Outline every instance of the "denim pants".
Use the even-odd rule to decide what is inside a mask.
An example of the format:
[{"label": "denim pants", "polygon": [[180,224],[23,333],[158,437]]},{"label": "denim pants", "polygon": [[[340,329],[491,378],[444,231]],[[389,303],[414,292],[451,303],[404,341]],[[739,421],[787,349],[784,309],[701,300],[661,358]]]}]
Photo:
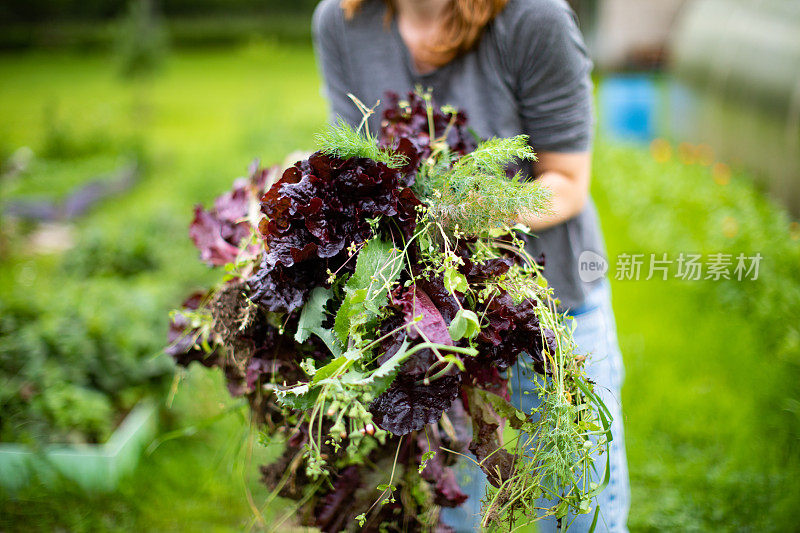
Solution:
[{"label": "denim pants", "polygon": [[[575,324],[574,337],[580,353],[588,356],[586,369],[588,377],[596,383],[595,390],[610,411],[613,418],[612,428],[613,440],[609,447],[609,461],[611,472],[609,485],[596,498],[590,513],[576,516],[569,515],[562,520],[563,529],[570,523],[569,531],[579,533],[588,531],[593,520],[595,507],[600,507],[599,515],[595,528],[596,532],[627,533],[627,520],[630,503],[630,492],[624,438],[624,431],[620,398],[620,390],[624,377],[624,371],[616,333],[616,326],[611,305],[609,284],[605,280],[590,293],[582,306],[570,312]],[[468,498],[459,508],[442,508],[441,517],[443,522],[460,533],[480,530],[480,502],[486,491],[486,477],[473,461],[461,460],[455,467],[458,479]],[[512,386],[512,403],[523,411],[530,412],[531,408],[538,406],[539,400],[536,393],[536,385],[515,365],[512,375],[521,377],[521,386],[515,377]],[[592,480],[599,483],[604,478],[606,461],[605,455],[595,459],[597,474],[592,474]],[[557,524],[553,516],[538,520],[537,525],[541,532],[557,531]],[[523,394],[526,389],[531,394]]]}]

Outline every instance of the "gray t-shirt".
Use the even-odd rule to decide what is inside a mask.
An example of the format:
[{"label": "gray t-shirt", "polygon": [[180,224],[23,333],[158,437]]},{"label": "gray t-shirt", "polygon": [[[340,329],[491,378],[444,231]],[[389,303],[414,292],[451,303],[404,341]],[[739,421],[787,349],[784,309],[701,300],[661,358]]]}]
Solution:
[{"label": "gray t-shirt", "polygon": [[[322,0],[315,11],[312,23],[316,54],[324,80],[324,92],[330,103],[332,117],[340,116],[352,124],[360,123],[361,114],[346,95],[352,93],[368,106],[385,97],[386,90],[402,95],[419,85],[432,89],[434,99],[439,105],[450,104],[466,112],[469,126],[483,138],[528,134],[535,152],[576,152],[590,149],[593,127],[591,64],[571,10],[563,0],[510,0],[504,9],[487,27],[477,47],[431,73],[419,74],[393,20],[388,26],[385,22],[386,4],[381,0],[367,0],[352,20],[346,20],[337,0]],[[590,200],[582,212],[566,222],[537,233],[537,237],[528,240],[528,251],[535,257],[545,253],[545,274],[565,309],[580,307],[593,283],[580,281],[578,258],[585,249],[605,255],[594,204]],[[370,131],[379,131],[379,113],[370,119]]]}]

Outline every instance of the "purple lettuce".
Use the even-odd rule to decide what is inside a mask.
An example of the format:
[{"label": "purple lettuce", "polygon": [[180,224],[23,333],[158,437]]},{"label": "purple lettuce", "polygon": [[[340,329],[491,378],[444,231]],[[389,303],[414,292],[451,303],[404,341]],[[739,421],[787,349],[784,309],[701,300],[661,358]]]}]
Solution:
[{"label": "purple lettuce", "polygon": [[200,205],[195,206],[194,215],[189,231],[190,237],[200,252],[202,260],[212,266],[221,266],[239,259],[249,259],[257,256],[260,247],[251,245],[240,250],[243,241],[251,236],[252,227],[247,218],[251,204],[257,201],[276,172],[278,168],[260,169],[255,165],[251,169],[251,175],[249,179],[242,178],[235,181],[232,190],[218,197],[212,209],[207,211]]},{"label": "purple lettuce", "polygon": [[406,239],[412,234],[416,223],[416,207],[421,204],[412,191],[405,186],[400,171],[366,158],[341,159],[318,152],[286,170],[281,179],[262,197],[261,210],[266,216],[259,228],[264,240],[266,250],[258,273],[249,282],[255,293],[253,299],[269,311],[290,312],[302,306],[310,290],[325,283],[327,269],[336,270],[343,266],[351,270],[356,262],[349,260],[347,249],[353,243],[360,244],[373,236],[372,222],[380,218],[383,231],[392,233],[395,227],[387,222],[392,218]]}]

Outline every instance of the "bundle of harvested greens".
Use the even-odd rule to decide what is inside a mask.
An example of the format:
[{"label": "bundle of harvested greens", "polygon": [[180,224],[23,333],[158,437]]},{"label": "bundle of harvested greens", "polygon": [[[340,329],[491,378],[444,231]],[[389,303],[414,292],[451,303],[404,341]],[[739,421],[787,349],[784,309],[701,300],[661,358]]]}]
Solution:
[{"label": "bundle of harvested greens", "polygon": [[[440,506],[458,507],[466,498],[451,467],[456,460],[476,460],[492,485],[483,502],[484,523],[513,525],[519,519],[590,511],[590,501],[603,487],[588,481],[594,458],[610,441],[608,414],[587,380],[539,264],[527,255],[514,227],[519,210],[541,211],[547,204],[546,190],[506,172],[512,164],[536,158],[524,136],[478,142],[467,131],[464,113],[434,106],[429,95],[411,94],[405,102],[391,95],[379,138],[371,137],[364,123],[356,129],[342,123],[332,125],[318,137],[319,151],[290,167],[272,184],[278,170],[253,170],[250,179],[237,181],[232,191],[218,198],[211,212],[197,206],[190,234],[207,264],[226,267],[224,281],[206,293],[193,294],[173,316],[169,351],[183,367],[193,361],[223,369],[231,394],[248,397],[254,422],[267,437],[285,438],[285,452],[277,463],[262,467],[264,482],[278,494],[298,501],[298,521],[328,531],[359,529],[390,531],[437,530]],[[542,405],[528,414],[508,403],[510,369],[519,360],[532,369]]]}]

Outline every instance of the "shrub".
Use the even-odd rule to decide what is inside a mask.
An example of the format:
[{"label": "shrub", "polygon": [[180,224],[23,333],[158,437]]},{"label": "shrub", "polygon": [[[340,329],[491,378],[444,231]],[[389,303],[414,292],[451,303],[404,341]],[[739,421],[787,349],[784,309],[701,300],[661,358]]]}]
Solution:
[{"label": "shrub", "polygon": [[88,228],[82,236],[80,242],[72,249],[67,252],[64,258],[64,266],[67,273],[77,276],[108,276],[129,277],[158,269],[162,265],[162,261],[152,237],[154,232],[163,231],[163,225],[156,222],[150,222],[127,230],[123,236],[122,232],[111,232],[98,228]]},{"label": "shrub", "polygon": [[773,397],[782,409],[769,409],[770,416],[782,417],[779,425],[792,440],[800,436],[800,397],[794,384],[800,374],[800,283],[800,226],[791,220],[786,211],[769,200],[747,175],[719,162],[705,165],[684,157],[672,158],[673,149],[661,139],[653,143],[652,157],[647,151],[620,145],[599,144],[594,161],[595,175],[593,194],[609,213],[623,222],[630,239],[639,249],[625,252],[666,254],[674,259],[680,252],[707,255],[717,253],[752,256],[759,252],[762,257],[758,279],[739,282],[735,279],[704,282],[703,291],[711,298],[720,300],[734,312],[741,313],[765,332],[767,343],[759,348],[765,359],[752,364],[779,364],[784,366],[787,384],[774,384]]},{"label": "shrub", "polygon": [[108,437],[120,415],[130,408],[145,394],[162,393],[172,374],[172,363],[160,352],[163,333],[160,318],[164,308],[160,296],[143,285],[122,284],[118,278],[94,279],[89,282],[77,282],[58,277],[53,285],[44,281],[42,286],[14,287],[0,303],[0,441],[42,442],[69,441],[99,442]]}]

